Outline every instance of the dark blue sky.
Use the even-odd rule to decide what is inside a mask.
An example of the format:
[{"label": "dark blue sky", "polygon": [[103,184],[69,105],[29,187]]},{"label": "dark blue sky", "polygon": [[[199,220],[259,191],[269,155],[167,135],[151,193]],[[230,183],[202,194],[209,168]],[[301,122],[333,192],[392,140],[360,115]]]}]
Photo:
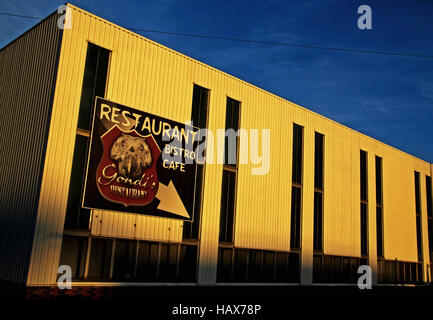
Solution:
[{"label": "dark blue sky", "polygon": [[[433,163],[433,58],[421,58],[378,55],[243,43],[229,41],[201,39],[151,33],[140,33],[147,37],[289,100],[425,160]],[[433,0],[367,1],[330,0],[264,1],[260,0],[230,1],[181,1],[167,0],[141,1],[137,0],[105,1],[76,0],[71,3],[122,26],[176,32],[190,33],[257,40],[324,46],[433,55]],[[49,0],[42,1],[30,0],[1,0],[0,11],[25,15],[46,17],[65,1]],[[0,15],[0,48],[5,45],[38,21]],[[373,15],[373,30],[359,30],[357,26],[357,7],[363,4],[371,5]]]}]

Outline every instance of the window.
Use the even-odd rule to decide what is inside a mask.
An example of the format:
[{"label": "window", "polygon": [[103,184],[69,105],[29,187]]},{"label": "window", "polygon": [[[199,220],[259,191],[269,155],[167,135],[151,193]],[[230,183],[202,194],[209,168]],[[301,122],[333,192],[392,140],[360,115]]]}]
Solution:
[{"label": "window", "polygon": [[234,172],[223,170],[222,189],[221,209],[220,224],[220,229],[219,240],[222,242],[233,242],[233,231],[235,203],[236,179],[236,173]]},{"label": "window", "polygon": [[113,271],[113,279],[120,281],[132,281],[135,277],[135,263],[137,252],[137,242],[132,240],[116,240],[114,260]]},{"label": "window", "polygon": [[[229,146],[233,143],[226,136],[225,147],[225,160],[223,168],[222,191],[220,218],[220,226],[219,241],[233,243],[234,224],[236,201],[238,158],[238,151],[239,137],[236,135],[235,142],[235,146]],[[227,98],[226,113],[226,130],[232,129],[236,132],[238,131],[240,118],[240,102],[230,98]]]},{"label": "window", "polygon": [[426,176],[426,190],[427,206],[428,228],[429,251],[430,253],[430,261],[432,261],[433,263],[433,206],[432,202],[433,202],[432,196],[433,198],[432,189],[432,179],[430,176]]},{"label": "window", "polygon": [[66,264],[72,267],[73,280],[130,282],[196,282],[197,246],[193,244],[180,244],[120,239],[112,239],[92,238],[88,253],[88,237],[68,235],[64,236],[60,265]]},{"label": "window", "polygon": [[322,134],[315,132],[315,167],[314,178],[315,182],[314,201],[314,234],[313,247],[315,251],[323,251],[323,197],[324,193],[323,174],[323,147],[324,137]]},{"label": "window", "polygon": [[366,152],[362,150],[360,152],[360,184],[361,196],[361,200],[366,201],[368,201],[368,182],[367,165],[368,167],[367,160],[367,152]]},{"label": "window", "polygon": [[361,150],[360,153],[360,210],[361,216],[360,214],[361,236],[361,257],[367,257],[369,252],[368,251],[368,156],[367,152]]},{"label": "window", "polygon": [[378,260],[378,266],[377,279],[378,283],[383,284],[417,284],[422,282],[422,263],[406,262],[394,260]]},{"label": "window", "polygon": [[231,248],[220,247],[218,253],[218,258],[217,281],[229,283],[231,282],[240,283],[244,282],[269,283],[294,283],[299,282],[300,278],[299,263],[299,253],[294,253],[264,250],[251,249]]},{"label": "window", "polygon": [[415,193],[416,215],[416,226],[417,244],[418,260],[421,261],[423,260],[422,243],[422,233],[421,212],[421,204],[420,183],[420,173],[416,171],[415,171],[414,175],[415,181]]},{"label": "window", "polygon": [[139,241],[139,247],[137,259],[137,268],[136,275],[137,281],[143,282],[147,282],[154,281],[157,276],[158,264],[159,244],[155,242],[145,242]]},{"label": "window", "polygon": [[328,255],[318,254],[314,254],[313,259],[313,282],[318,283],[357,283],[359,275],[357,272],[359,266],[365,263],[364,262],[363,259],[356,257],[347,257]]},{"label": "window", "polygon": [[72,280],[84,279],[85,273],[85,268],[87,252],[88,241],[88,237],[77,237],[64,235],[63,239],[62,248],[60,261],[60,265],[67,265],[71,267],[72,271]]},{"label": "window", "polygon": [[94,238],[91,242],[90,255],[90,260],[89,262],[87,279],[103,280],[107,280],[110,278],[111,264],[111,257],[113,244],[113,240],[98,239]]},{"label": "window", "polygon": [[292,176],[291,221],[290,248],[295,250],[301,248],[301,226],[302,204],[302,179],[303,145],[303,127],[293,123],[293,138],[292,161]]},{"label": "window", "polygon": [[100,97],[105,97],[105,92],[108,70],[110,51],[91,43],[88,43],[84,73],[82,90],[80,104],[80,108],[78,122],[78,128],[85,130],[90,130],[92,116],[95,99],[98,95]]},{"label": "window", "polygon": [[303,151],[303,127],[293,123],[293,141],[292,164],[292,181],[298,184],[302,184],[302,173]]},{"label": "window", "polygon": [[[240,113],[240,102],[235,100],[228,97],[227,99],[226,112],[226,121],[225,126],[226,130],[232,130],[236,133],[239,129]],[[237,169],[239,138],[236,134],[236,138],[233,140],[226,136],[225,140],[224,163],[226,165]]]},{"label": "window", "polygon": [[87,149],[90,133],[90,122],[96,95],[104,98],[107,79],[109,63],[110,51],[88,42],[88,44],[82,88],[76,138],[69,190],[67,207],[66,211],[65,228],[72,229],[89,229],[90,210],[81,208],[81,199],[87,155]]},{"label": "window", "polygon": [[159,263],[159,267],[158,280],[163,281],[170,282],[175,281],[176,277],[178,256],[178,252],[179,246],[175,244],[160,244]]},{"label": "window", "polygon": [[290,245],[291,249],[300,249],[301,245],[301,192],[301,188],[293,186],[292,188],[291,211],[291,235],[290,240],[291,244]]},{"label": "window", "polygon": [[367,256],[368,254],[368,226],[367,224],[368,218],[367,211],[368,213],[368,208],[366,203],[361,203],[361,255],[363,256]]},{"label": "window", "polygon": [[[196,187],[194,209],[194,221],[190,222],[184,222],[183,231],[183,239],[193,239],[197,240],[199,236],[202,206],[202,197],[204,186],[205,167],[203,163],[198,163],[196,169]],[[193,91],[192,107],[191,118],[193,125],[202,129],[207,128],[209,95],[209,90],[200,86],[194,84]]]},{"label": "window", "polygon": [[384,245],[383,241],[384,237],[383,212],[384,208],[383,207],[383,185],[382,178],[383,180],[382,158],[377,156],[375,158],[376,189],[376,227],[377,249],[377,255],[380,259],[384,257]]}]

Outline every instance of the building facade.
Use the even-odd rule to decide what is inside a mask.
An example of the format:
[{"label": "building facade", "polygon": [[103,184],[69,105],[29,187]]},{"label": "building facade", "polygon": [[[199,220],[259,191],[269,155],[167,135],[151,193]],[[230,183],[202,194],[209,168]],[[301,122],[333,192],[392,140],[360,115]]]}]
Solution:
[{"label": "building facade", "polygon": [[[56,284],[59,265],[70,265],[75,285],[154,284],[164,283],[209,285],[235,283],[320,284],[325,283],[356,283],[358,266],[367,264],[372,268],[374,283],[415,284],[431,282],[431,262],[433,257],[432,164],[414,157],[238,79],[73,6],[68,4],[70,28],[58,28],[60,14],[55,12],[0,51],[0,91],[2,127],[1,222],[0,278],[29,286],[50,286]],[[270,129],[269,172],[263,175],[252,175],[255,164],[239,164],[207,163],[198,165],[194,206],[194,222],[122,212],[86,209],[81,206],[93,108],[96,96],[179,122],[192,121],[194,126],[215,131],[222,129]],[[248,142],[240,136],[237,146],[237,160],[249,148]]]}]

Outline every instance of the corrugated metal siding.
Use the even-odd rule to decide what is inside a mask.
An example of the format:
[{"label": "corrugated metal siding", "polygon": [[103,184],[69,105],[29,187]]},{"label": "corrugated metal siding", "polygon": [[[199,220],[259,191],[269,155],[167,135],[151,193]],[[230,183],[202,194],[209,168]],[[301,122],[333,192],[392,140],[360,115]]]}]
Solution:
[{"label": "corrugated metal siding", "polygon": [[0,101],[1,135],[2,145],[1,149],[0,200],[0,278],[25,284],[29,264],[36,218],[42,172],[46,146],[46,141],[49,125],[61,37],[61,31],[57,26],[57,15],[53,14],[7,46],[0,50]]},{"label": "corrugated metal siding", "polygon": [[[72,6],[73,30],[65,30],[61,57],[40,200],[38,222],[28,284],[54,283],[59,257],[75,138],[87,40],[112,51],[106,98],[119,103],[182,122],[190,119],[193,83],[210,89],[209,127],[214,133],[225,126],[226,96],[241,101],[241,128],[271,129],[271,170],[266,176],[251,176],[251,165],[241,165],[238,174],[235,238],[234,246],[289,251],[290,237],[292,122],[304,125],[303,243],[304,282],[311,282],[312,260],[314,129],[325,135],[325,155],[324,228],[325,232],[324,249],[326,254],[360,256],[359,147],[369,152],[370,200],[374,191],[374,153],[383,154],[384,163],[385,247],[385,256],[412,259],[416,256],[414,218],[408,211],[413,209],[414,199],[411,189],[403,185],[416,163],[423,171],[428,164],[347,128],[305,109],[126,30]],[[199,283],[214,283],[216,276],[222,172],[222,165],[206,164],[206,174],[199,255]],[[182,222],[159,218],[101,211],[95,211],[92,227],[94,235],[174,241],[181,241]],[[375,203],[370,201],[370,247],[375,246],[373,217],[375,217]],[[402,248],[392,246],[398,234]],[[241,140],[241,149],[246,149],[246,141]],[[402,225],[393,223],[398,215]],[[397,205],[402,201],[406,204],[402,208]]]}]

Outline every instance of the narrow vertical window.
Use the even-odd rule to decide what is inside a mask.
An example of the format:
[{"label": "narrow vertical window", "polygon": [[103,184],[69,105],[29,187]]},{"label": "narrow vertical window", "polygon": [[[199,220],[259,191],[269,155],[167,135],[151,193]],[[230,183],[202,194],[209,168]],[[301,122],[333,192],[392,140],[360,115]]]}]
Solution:
[{"label": "narrow vertical window", "polygon": [[314,202],[314,242],[313,244],[315,251],[323,252],[323,197],[324,193],[323,172],[323,165],[324,143],[324,137],[322,134],[315,132],[315,166],[314,179],[315,183]]},{"label": "narrow vertical window", "polygon": [[430,176],[426,176],[426,191],[427,205],[428,227],[429,253],[430,251],[430,261],[433,261],[433,205],[432,203],[433,201],[432,196],[433,198],[432,189],[432,179]]},{"label": "narrow vertical window", "polygon": [[227,135],[226,133],[223,173],[220,219],[220,226],[219,241],[233,243],[234,224],[236,201],[237,178],[238,166],[238,153],[239,139],[238,135],[232,133],[237,133],[239,127],[240,117],[240,102],[230,98],[227,98],[226,111],[226,132],[232,132]]},{"label": "narrow vertical window", "polygon": [[415,181],[415,193],[416,215],[416,226],[417,244],[418,260],[421,261],[423,260],[422,245],[422,233],[421,212],[421,204],[420,183],[420,173],[416,171],[415,171],[414,175]]},{"label": "narrow vertical window", "polygon": [[376,214],[377,248],[377,255],[380,259],[384,257],[384,251],[383,246],[384,248],[383,238],[384,240],[383,231],[384,233],[383,226],[383,185],[382,178],[383,180],[382,158],[375,156],[375,163],[376,185]]},{"label": "narrow vertical window", "polygon": [[[183,231],[183,239],[198,239],[201,218],[202,204],[202,197],[204,185],[205,168],[203,162],[198,162],[196,169],[196,182],[194,204],[194,221],[190,222],[184,222]],[[207,128],[208,116],[209,90],[200,86],[194,84],[193,91],[192,107],[191,118],[193,125],[202,129]]]},{"label": "narrow vertical window", "polygon": [[301,214],[302,192],[302,173],[303,151],[303,127],[293,123],[293,139],[292,162],[292,183],[291,226],[290,245],[291,249],[301,249]]},{"label": "narrow vertical window", "polygon": [[110,51],[91,43],[88,43],[81,94],[80,106],[74,154],[71,175],[65,223],[66,228],[74,229],[78,228],[83,229],[89,229],[90,210],[81,208],[81,197],[84,178],[85,164],[87,157],[87,147],[90,134],[90,121],[96,96],[104,97],[105,95],[109,63]]},{"label": "narrow vertical window", "polygon": [[368,156],[367,152],[361,150],[360,153],[360,196],[361,204],[360,210],[361,214],[360,218],[361,226],[361,257],[368,257]]}]

